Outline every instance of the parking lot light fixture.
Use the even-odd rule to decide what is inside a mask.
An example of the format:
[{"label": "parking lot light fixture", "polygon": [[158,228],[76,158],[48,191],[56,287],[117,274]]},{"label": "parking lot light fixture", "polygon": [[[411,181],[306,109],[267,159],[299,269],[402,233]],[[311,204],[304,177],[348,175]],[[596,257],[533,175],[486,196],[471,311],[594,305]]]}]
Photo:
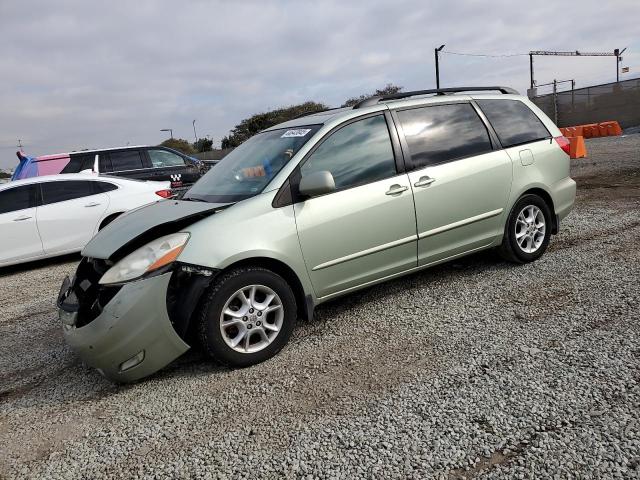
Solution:
[{"label": "parking lot light fixture", "polygon": [[159,130],[162,132],[170,132],[170,138],[173,139],[172,129],[168,128],[164,129]]}]

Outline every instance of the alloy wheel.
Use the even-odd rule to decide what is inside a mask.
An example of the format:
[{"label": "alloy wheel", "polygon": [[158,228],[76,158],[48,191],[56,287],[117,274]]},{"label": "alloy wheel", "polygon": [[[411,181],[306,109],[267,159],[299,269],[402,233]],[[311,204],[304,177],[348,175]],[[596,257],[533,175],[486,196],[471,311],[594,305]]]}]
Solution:
[{"label": "alloy wheel", "polygon": [[225,343],[234,350],[241,353],[254,353],[264,349],[275,340],[281,330],[284,318],[284,309],[281,299],[275,291],[265,285],[249,285],[238,290],[226,300],[220,316],[220,330]]},{"label": "alloy wheel", "polygon": [[515,227],[515,238],[518,245],[521,250],[526,253],[535,253],[542,245],[545,238],[546,228],[546,224],[544,215],[540,208],[534,205],[528,205],[521,210],[517,217]]}]

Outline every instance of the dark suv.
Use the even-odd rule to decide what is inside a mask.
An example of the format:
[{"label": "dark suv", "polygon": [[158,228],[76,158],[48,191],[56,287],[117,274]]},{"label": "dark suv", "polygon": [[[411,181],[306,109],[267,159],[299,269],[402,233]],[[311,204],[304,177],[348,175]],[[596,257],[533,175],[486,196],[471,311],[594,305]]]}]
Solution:
[{"label": "dark suv", "polygon": [[18,152],[21,164],[14,175],[15,179],[62,173],[77,173],[87,171],[141,180],[170,181],[172,189],[180,190],[185,187],[189,187],[199,179],[204,169],[202,162],[177,151],[161,146],[136,146],[97,150],[89,150],[37,157],[27,157]]},{"label": "dark suv", "polygon": [[82,172],[82,167],[93,160],[94,170],[97,161],[97,171],[101,174],[107,174],[136,179],[160,181],[170,181],[172,189],[192,185],[201,175],[199,161],[174,150],[164,147],[127,147],[125,148],[111,149],[87,152],[82,152],[71,154],[71,158],[69,163],[61,173]]}]

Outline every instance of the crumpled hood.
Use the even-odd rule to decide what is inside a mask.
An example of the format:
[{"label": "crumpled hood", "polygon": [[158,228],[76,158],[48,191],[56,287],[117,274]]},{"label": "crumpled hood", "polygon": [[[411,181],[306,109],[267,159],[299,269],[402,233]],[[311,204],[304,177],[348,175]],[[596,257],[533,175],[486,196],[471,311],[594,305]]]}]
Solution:
[{"label": "crumpled hood", "polygon": [[160,236],[175,232],[195,222],[231,205],[230,203],[225,204],[175,200],[164,200],[131,211],[116,219],[94,236],[82,251],[82,256],[101,259],[109,259],[117,253],[116,257],[124,256],[139,247]]}]

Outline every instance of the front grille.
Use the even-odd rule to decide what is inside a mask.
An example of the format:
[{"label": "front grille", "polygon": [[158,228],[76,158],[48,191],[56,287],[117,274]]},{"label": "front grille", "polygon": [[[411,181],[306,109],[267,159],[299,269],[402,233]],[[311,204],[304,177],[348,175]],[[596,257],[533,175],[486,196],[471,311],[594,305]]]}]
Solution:
[{"label": "front grille", "polygon": [[78,267],[73,286],[73,290],[78,300],[78,314],[76,323],[76,327],[81,327],[90,323],[102,313],[103,309],[119,291],[122,286],[104,286],[99,284],[99,281],[102,276],[109,268],[106,261],[97,259],[83,258]]}]

